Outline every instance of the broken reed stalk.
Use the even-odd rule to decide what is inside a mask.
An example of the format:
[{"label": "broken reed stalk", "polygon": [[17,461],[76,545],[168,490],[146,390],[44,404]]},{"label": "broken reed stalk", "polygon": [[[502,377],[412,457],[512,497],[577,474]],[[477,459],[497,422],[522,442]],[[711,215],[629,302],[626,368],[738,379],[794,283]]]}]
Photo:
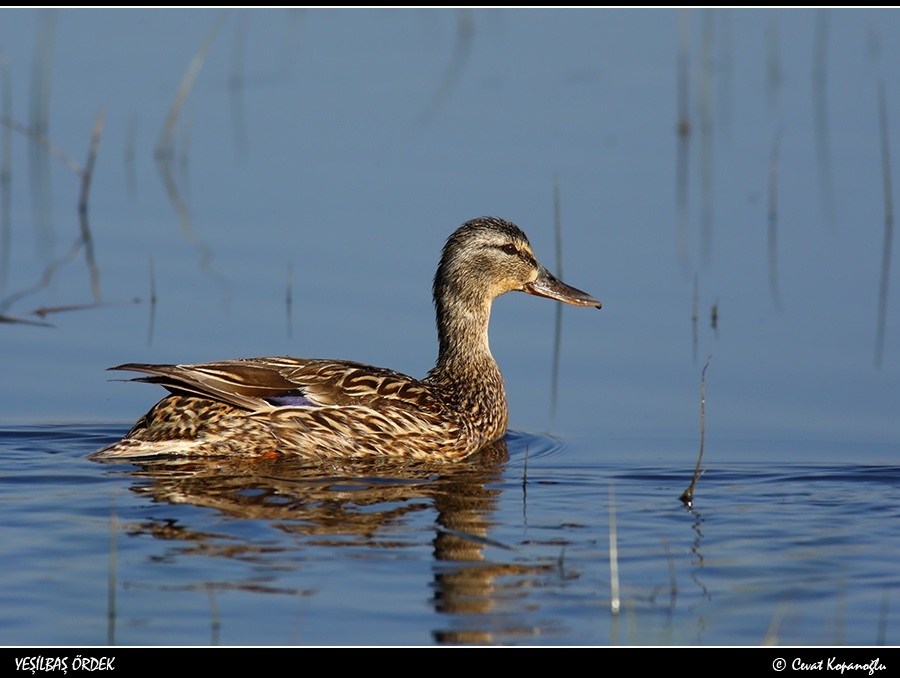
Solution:
[{"label": "broken reed stalk", "polygon": [[234,45],[230,73],[228,77],[228,88],[230,94],[236,156],[241,163],[245,162],[248,156],[248,146],[246,128],[246,119],[244,103],[244,71],[246,60],[246,50],[248,30],[248,22],[245,15],[240,14],[236,21]]},{"label": "broken reed stalk", "polygon": [[775,308],[779,313],[782,307],[780,297],[778,278],[777,245],[778,199],[778,161],[781,132],[780,130],[776,133],[772,146],[770,160],[768,219],[768,254],[770,291]]},{"label": "broken reed stalk", "polygon": [[[9,270],[11,239],[11,223],[12,129],[8,126],[4,126],[2,137],[2,145],[0,165],[0,224],[0,294],[5,293]],[[0,80],[2,80],[2,117],[7,120],[12,114],[11,95],[12,90],[9,69],[9,59],[3,52],[0,56]]]},{"label": "broken reed stalk", "polygon": [[621,604],[620,595],[618,565],[617,536],[615,498],[614,485],[610,482],[609,491],[609,546],[610,568],[611,604],[611,612],[615,615],[619,614]]},{"label": "broken reed stalk", "polygon": [[424,110],[418,117],[416,124],[419,129],[423,128],[435,118],[459,81],[463,72],[471,50],[475,34],[475,16],[470,8],[462,8],[457,10],[457,22],[456,43],[448,67],[430,101]]},{"label": "broken reed stalk", "polygon": [[116,584],[117,562],[117,550],[116,535],[119,528],[119,524],[117,519],[116,504],[115,499],[111,507],[109,524],[110,542],[108,570],[107,591],[107,644],[111,646],[115,644],[116,612]]},{"label": "broken reed stalk", "polygon": [[92,132],[91,142],[86,162],[84,168],[79,172],[82,182],[78,205],[79,213],[87,213],[89,195],[93,171],[96,159],[97,151],[104,129],[105,111],[101,108],[98,112]]},{"label": "broken reed stalk", "polygon": [[129,116],[127,124],[125,142],[125,148],[123,154],[123,162],[125,169],[127,192],[129,199],[133,201],[137,199],[137,180],[135,160],[136,156],[135,150],[137,135],[137,127],[138,121],[137,114],[132,112]]},{"label": "broken reed stalk", "polygon": [[95,302],[99,303],[102,299],[99,279],[99,272],[94,255],[93,243],[90,231],[88,217],[88,202],[93,171],[96,159],[97,150],[103,132],[105,115],[104,109],[100,109],[94,124],[89,152],[85,165],[81,173],[81,188],[78,206],[79,219],[81,230],[81,237],[84,244],[86,261],[90,273],[92,290]]},{"label": "broken reed stalk", "polygon": [[[559,363],[561,339],[561,332],[562,304],[555,304],[554,340],[552,356],[551,389],[551,403],[550,418],[554,419],[556,410],[558,390]],[[554,195],[554,227],[556,258],[556,274],[560,279],[564,279],[562,259],[562,243],[559,188],[558,177],[554,175],[553,191]]]},{"label": "broken reed stalk", "polygon": [[697,461],[691,483],[685,491],[681,494],[680,498],[681,502],[690,508],[692,506],[694,490],[697,482],[705,472],[700,470],[703,456],[705,440],[705,376],[712,356],[708,357],[701,374],[701,429],[700,446]]},{"label": "broken reed stalk", "polygon": [[876,369],[881,369],[883,360],[885,328],[886,322],[888,289],[894,220],[892,199],[890,158],[887,113],[883,82],[879,82],[879,108],[881,139],[885,219],[882,252],[882,261],[878,302],[878,314],[876,332],[875,363]]},{"label": "broken reed stalk", "polygon": [[19,324],[49,327],[53,326],[51,324],[43,321],[37,321],[28,319],[18,318],[2,314],[0,314],[0,323],[11,324]]},{"label": "broken reed stalk", "polygon": [[178,91],[168,114],[156,146],[155,153],[158,158],[169,158],[172,154],[174,132],[181,112],[191,92],[208,54],[228,13],[221,11],[191,61],[181,81]]},{"label": "broken reed stalk", "polygon": [[20,291],[6,296],[0,302],[0,314],[4,314],[15,303],[21,299],[35,293],[48,286],[53,276],[57,270],[75,258],[83,243],[80,235],[67,253],[55,261],[46,266],[39,280],[32,286]]},{"label": "broken reed stalk", "polygon": [[92,309],[116,305],[120,305],[126,303],[140,303],[140,298],[135,298],[129,301],[111,302],[106,303],[100,302],[95,302],[80,304],[61,305],[52,307],[42,306],[31,311],[31,314],[43,318],[49,315],[59,313]]},{"label": "broken reed stalk", "polygon": [[66,164],[73,173],[80,176],[84,170],[79,163],[69,156],[60,148],[51,142],[47,137],[25,125],[20,124],[5,115],[0,118],[0,123],[10,128],[23,134],[42,146]]},{"label": "broken reed stalk", "polygon": [[693,363],[697,363],[698,331],[698,321],[699,317],[698,312],[699,282],[697,273],[694,275],[693,298],[691,319],[692,331],[692,359]]},{"label": "broken reed stalk", "polygon": [[829,38],[829,18],[828,9],[820,9],[817,13],[814,33],[813,84],[814,135],[816,148],[821,200],[824,222],[829,229],[833,230],[836,224],[833,182],[831,163],[827,87],[827,62]]},{"label": "broken reed stalk", "polygon": [[676,126],[677,142],[676,165],[676,199],[677,217],[676,221],[677,241],[677,257],[683,271],[687,274],[692,269],[689,251],[689,230],[688,207],[690,167],[689,139],[691,135],[689,73],[690,59],[690,15],[688,9],[680,9],[678,16],[677,76],[676,101],[677,117]]},{"label": "broken reed stalk", "polygon": [[149,255],[148,260],[150,301],[149,308],[148,339],[148,347],[152,346],[152,340],[154,335],[155,321],[155,317],[157,302],[157,297],[155,273],[152,255]]},{"label": "broken reed stalk", "polygon": [[78,209],[80,225],[80,235],[66,254],[54,262],[48,264],[38,282],[34,285],[19,292],[7,296],[0,303],[0,313],[4,312],[20,299],[46,287],[58,269],[73,259],[83,246],[90,274],[94,303],[76,306],[80,308],[87,308],[101,304],[99,280],[99,271],[95,262],[89,225],[87,217],[89,192],[98,146],[102,135],[104,119],[104,112],[102,108],[98,113],[93,129],[91,142],[85,166],[81,165],[49,140],[46,136],[26,126],[16,122],[5,115],[0,116],[0,123],[10,129],[20,132],[36,143],[42,146],[66,164],[69,168],[81,181]]},{"label": "broken reed stalk", "polygon": [[[212,268],[213,252],[212,248],[200,239],[193,231],[189,207],[175,174],[174,136],[178,125],[179,118],[227,15],[227,11],[223,10],[219,14],[192,58],[183,77],[155,147],[154,156],[160,176],[168,198],[179,218],[180,226],[185,238],[196,247],[200,255],[199,269],[225,290],[225,304],[228,305],[231,295],[230,286],[227,280]],[[182,144],[182,167],[187,165],[187,144]]]},{"label": "broken reed stalk", "polygon": [[689,88],[690,22],[689,9],[680,9],[678,16],[677,78],[676,100],[677,114],[677,135],[681,138],[687,138],[690,134],[690,92]]},{"label": "broken reed stalk", "polygon": [[292,309],[293,301],[292,264],[289,262],[287,272],[285,304],[286,310],[287,334],[288,339],[292,339]]}]

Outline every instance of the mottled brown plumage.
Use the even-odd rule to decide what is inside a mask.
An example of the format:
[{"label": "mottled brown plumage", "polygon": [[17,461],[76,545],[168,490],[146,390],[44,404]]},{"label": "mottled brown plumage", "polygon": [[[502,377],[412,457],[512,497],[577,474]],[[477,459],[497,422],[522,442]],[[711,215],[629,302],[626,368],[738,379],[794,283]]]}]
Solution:
[{"label": "mottled brown plumage", "polygon": [[257,456],[269,454],[294,454],[317,458],[368,458],[379,456],[452,461],[463,459],[504,435],[507,425],[507,402],[502,376],[488,346],[488,326],[492,300],[505,292],[519,290],[577,305],[601,307],[598,300],[557,280],[536,261],[527,238],[517,226],[501,219],[485,217],[467,222],[452,234],[444,247],[433,287],[440,350],[435,367],[421,381],[394,371],[346,361],[274,357],[241,359],[190,365],[125,364],[111,369],[143,372],[152,376],[135,379],[161,385],[171,392],[140,419],[122,440],[91,455],[96,459],[123,459],[156,455]]}]

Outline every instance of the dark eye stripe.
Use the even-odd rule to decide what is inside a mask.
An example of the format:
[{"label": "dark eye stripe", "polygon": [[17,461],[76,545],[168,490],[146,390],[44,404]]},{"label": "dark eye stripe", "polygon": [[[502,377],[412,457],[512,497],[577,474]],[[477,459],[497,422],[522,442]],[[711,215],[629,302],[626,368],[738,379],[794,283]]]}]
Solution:
[{"label": "dark eye stripe", "polygon": [[519,250],[514,243],[507,243],[502,245],[495,245],[498,249],[511,256],[517,256],[524,261],[533,266],[537,266],[537,263],[533,256],[526,250]]}]

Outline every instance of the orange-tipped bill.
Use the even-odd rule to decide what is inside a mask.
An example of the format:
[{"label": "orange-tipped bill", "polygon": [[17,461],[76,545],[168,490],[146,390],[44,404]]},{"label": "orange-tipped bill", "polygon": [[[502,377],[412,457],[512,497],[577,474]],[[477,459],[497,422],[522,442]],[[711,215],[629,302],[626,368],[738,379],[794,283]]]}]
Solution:
[{"label": "orange-tipped bill", "polygon": [[578,306],[591,306],[601,308],[601,302],[590,295],[566,284],[555,277],[544,267],[540,265],[538,276],[533,282],[524,285],[524,292],[553,299]]}]

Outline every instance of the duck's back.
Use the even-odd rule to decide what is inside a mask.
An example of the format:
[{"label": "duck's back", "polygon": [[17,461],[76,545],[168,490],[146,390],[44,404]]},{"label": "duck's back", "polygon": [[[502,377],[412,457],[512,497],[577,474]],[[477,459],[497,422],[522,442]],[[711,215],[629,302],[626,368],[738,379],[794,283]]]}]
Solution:
[{"label": "duck's back", "polygon": [[350,361],[266,357],[186,365],[127,364],[112,368],[143,372],[151,376],[136,379],[164,386],[171,394],[156,404],[121,441],[94,454],[95,458],[142,457],[169,454],[256,456],[288,452],[314,458],[392,456],[455,460],[469,455],[491,440],[466,426],[466,422],[445,399],[440,388],[398,372]]}]

